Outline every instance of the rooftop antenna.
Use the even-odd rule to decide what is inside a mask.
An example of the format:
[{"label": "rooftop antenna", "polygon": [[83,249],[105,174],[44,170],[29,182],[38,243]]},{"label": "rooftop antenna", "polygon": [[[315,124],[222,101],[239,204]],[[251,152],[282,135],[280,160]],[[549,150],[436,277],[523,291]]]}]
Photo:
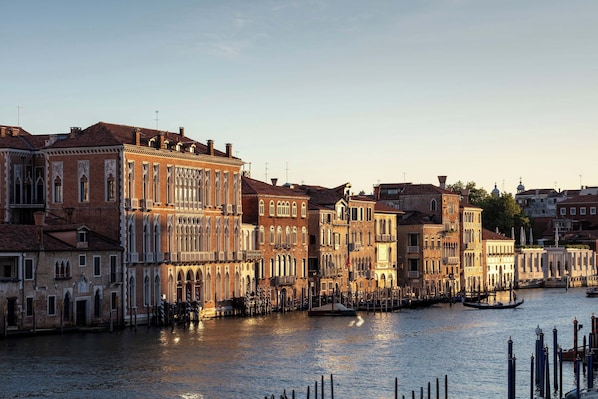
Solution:
[{"label": "rooftop antenna", "polygon": [[20,126],[20,109],[24,107],[23,106],[17,105],[17,126]]},{"label": "rooftop antenna", "polygon": [[286,162],[286,166],[285,171],[286,175],[286,179],[285,183],[288,183],[289,182],[288,175],[288,170],[289,172],[288,166],[288,162]]},{"label": "rooftop antenna", "polygon": [[582,176],[580,173],[579,177],[580,181],[580,189],[583,189],[582,180]]},{"label": "rooftop antenna", "polygon": [[403,182],[406,183],[406,174],[407,173],[403,172]]},{"label": "rooftop antenna", "polygon": [[158,130],[158,123],[159,119],[158,116],[159,112],[157,109],[155,112],[156,116],[155,118],[156,126],[156,130]]},{"label": "rooftop antenna", "polygon": [[266,161],[265,166],[265,181],[269,180],[268,179],[268,164]]}]

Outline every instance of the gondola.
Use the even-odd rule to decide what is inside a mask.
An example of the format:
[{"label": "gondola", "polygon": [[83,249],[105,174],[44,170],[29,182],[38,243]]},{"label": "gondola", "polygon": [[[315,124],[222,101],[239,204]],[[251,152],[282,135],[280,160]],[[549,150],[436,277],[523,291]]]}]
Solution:
[{"label": "gondola", "polygon": [[519,300],[521,301],[516,302],[512,302],[506,303],[498,302],[491,304],[487,303],[473,302],[462,302],[463,306],[472,308],[481,309],[510,309],[515,308],[519,306],[524,303],[524,299]]}]

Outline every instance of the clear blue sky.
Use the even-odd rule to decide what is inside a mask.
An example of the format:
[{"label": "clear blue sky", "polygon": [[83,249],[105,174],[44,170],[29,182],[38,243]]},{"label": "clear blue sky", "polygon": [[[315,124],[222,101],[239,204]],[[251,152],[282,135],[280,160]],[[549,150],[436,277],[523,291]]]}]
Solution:
[{"label": "clear blue sky", "polygon": [[249,163],[253,178],[330,186],[351,182],[355,191],[371,192],[373,184],[405,181],[436,184],[438,175],[448,175],[448,183],[473,181],[490,192],[495,184],[513,193],[521,176],[527,188],[579,188],[580,184],[598,186],[598,0],[406,1],[145,1],[3,1],[0,5],[0,124],[19,125],[33,134],[65,132],[72,126],[86,127],[100,121],[173,131],[184,125],[187,136],[203,142],[212,138],[219,149],[232,142],[234,154]]}]

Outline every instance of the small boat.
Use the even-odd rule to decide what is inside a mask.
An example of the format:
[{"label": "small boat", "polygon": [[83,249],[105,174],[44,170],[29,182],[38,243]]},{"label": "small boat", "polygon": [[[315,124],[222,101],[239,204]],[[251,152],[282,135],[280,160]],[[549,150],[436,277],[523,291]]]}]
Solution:
[{"label": "small boat", "polygon": [[308,316],[356,316],[357,313],[355,309],[346,307],[340,303],[334,303],[317,307],[313,307],[308,310]]},{"label": "small boat", "polygon": [[586,290],[586,296],[589,297],[598,297],[598,287],[591,287]]},{"label": "small boat", "polygon": [[490,304],[488,303],[483,303],[479,302],[475,303],[471,302],[462,302],[463,306],[472,308],[481,309],[510,309],[515,308],[519,306],[524,303],[524,298],[519,301],[506,303],[498,302]]},{"label": "small boat", "polygon": [[578,395],[577,389],[573,389],[565,394],[564,398],[567,399],[575,399],[579,398],[584,399],[598,399],[598,390],[592,389],[593,390],[581,389],[580,390]]}]

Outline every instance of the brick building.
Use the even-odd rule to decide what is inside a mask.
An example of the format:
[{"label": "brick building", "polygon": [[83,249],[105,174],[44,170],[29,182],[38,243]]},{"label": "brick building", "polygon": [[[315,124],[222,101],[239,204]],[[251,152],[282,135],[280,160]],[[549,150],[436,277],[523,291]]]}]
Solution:
[{"label": "brick building", "polygon": [[39,225],[16,225],[0,224],[0,234],[3,238],[0,243],[0,305],[4,322],[0,332],[7,335],[11,330],[30,331],[65,328],[76,326],[122,325],[122,289],[121,285],[122,267],[122,249],[118,243],[100,235],[83,225],[47,225],[41,221]]},{"label": "brick building", "polygon": [[211,139],[204,144],[186,137],[183,127],[175,133],[100,122],[85,129],[73,128],[66,134],[34,136],[15,128],[3,127],[0,140],[6,170],[2,170],[7,195],[0,204],[5,221],[11,223],[30,223],[34,211],[43,210],[67,223],[84,223],[93,230],[119,242],[124,249],[124,312],[129,322],[150,317],[164,299],[169,302],[193,302],[204,309],[208,315],[234,297],[243,295],[251,277],[242,263],[241,238],[241,160],[232,156],[232,145],[227,144],[225,153],[216,149]]},{"label": "brick building", "polygon": [[[461,290],[464,279],[460,259],[461,252],[460,217],[460,194],[445,189],[446,176],[439,176],[439,186],[428,184],[396,183],[392,184],[380,184],[374,187],[375,199],[406,213],[400,220],[398,243],[399,263],[399,283],[403,285],[438,293],[455,293]],[[432,262],[436,257],[436,250],[441,250],[441,266],[430,262],[426,273],[426,261]],[[424,253],[423,248],[435,252]],[[430,243],[426,247],[426,239]]]},{"label": "brick building", "polygon": [[286,186],[278,186],[275,178],[270,185],[243,175],[242,180],[242,187],[243,219],[244,223],[255,225],[258,232],[256,248],[261,254],[261,258],[258,262],[255,273],[257,284],[256,289],[265,290],[273,306],[284,309],[294,307],[308,298],[308,196],[297,192]]}]

